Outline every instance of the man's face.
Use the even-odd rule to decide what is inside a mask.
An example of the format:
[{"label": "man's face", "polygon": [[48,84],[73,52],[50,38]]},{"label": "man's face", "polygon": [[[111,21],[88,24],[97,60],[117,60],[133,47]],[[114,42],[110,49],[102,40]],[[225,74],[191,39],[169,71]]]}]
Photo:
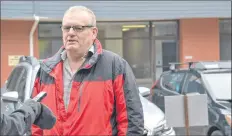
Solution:
[{"label": "man's face", "polygon": [[80,55],[84,55],[88,50],[88,49],[93,43],[93,42],[97,36],[97,32],[98,32],[97,28],[92,26],[92,22],[91,17],[87,12],[81,11],[80,12],[70,13],[66,14],[63,18],[62,26],[63,36],[63,43],[66,50],[69,51],[74,52]]}]

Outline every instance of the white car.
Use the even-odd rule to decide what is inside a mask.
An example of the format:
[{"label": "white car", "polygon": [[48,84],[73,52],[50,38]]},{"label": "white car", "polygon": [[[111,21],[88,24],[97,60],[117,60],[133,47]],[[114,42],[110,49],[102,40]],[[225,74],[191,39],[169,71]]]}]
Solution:
[{"label": "white car", "polygon": [[144,119],[145,131],[147,131],[147,135],[152,136],[163,136],[172,135],[176,135],[174,130],[172,127],[168,127],[166,123],[166,121],[164,113],[154,104],[149,101],[146,97],[147,96],[150,94],[150,89],[145,87],[139,87],[140,97],[142,103],[144,115]]},{"label": "white car", "polygon": [[[26,100],[30,98],[32,91],[31,93],[32,90],[36,75],[39,69],[40,65],[37,59],[36,59],[32,57],[21,57],[20,62],[13,70],[10,75],[6,82],[5,86],[1,89],[1,111],[7,114],[11,113],[13,111],[19,106]],[[145,131],[147,135],[157,136],[166,135],[175,135],[175,131],[170,127],[167,127],[166,122],[164,115],[164,113],[155,105],[145,98],[143,98],[151,92],[148,88],[140,87],[139,88],[140,94],[140,98],[142,103],[144,114],[145,127]]]}]

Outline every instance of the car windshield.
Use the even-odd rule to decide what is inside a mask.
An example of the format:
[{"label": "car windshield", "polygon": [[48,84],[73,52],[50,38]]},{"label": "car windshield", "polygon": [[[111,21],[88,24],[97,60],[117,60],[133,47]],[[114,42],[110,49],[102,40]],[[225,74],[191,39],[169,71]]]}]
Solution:
[{"label": "car windshield", "polygon": [[214,95],[215,95],[216,99],[223,100],[231,100],[231,72],[227,72],[225,73],[211,73],[203,74],[206,76],[204,76],[209,85],[210,89]]}]

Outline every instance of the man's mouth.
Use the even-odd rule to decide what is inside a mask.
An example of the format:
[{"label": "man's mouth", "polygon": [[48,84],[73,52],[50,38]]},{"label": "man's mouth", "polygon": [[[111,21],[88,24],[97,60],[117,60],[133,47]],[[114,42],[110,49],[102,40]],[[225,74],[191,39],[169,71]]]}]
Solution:
[{"label": "man's mouth", "polygon": [[76,40],[68,40],[68,42],[76,42]]}]

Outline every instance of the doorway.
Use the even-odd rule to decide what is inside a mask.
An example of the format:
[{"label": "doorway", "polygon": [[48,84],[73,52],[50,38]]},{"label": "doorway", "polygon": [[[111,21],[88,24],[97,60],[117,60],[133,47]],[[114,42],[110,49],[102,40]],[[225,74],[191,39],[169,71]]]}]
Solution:
[{"label": "doorway", "polygon": [[163,72],[169,70],[169,63],[173,62],[177,62],[178,60],[177,48],[177,44],[176,40],[163,39],[153,40],[152,50],[153,58],[152,62],[153,64],[153,79],[154,81],[158,79]]}]

